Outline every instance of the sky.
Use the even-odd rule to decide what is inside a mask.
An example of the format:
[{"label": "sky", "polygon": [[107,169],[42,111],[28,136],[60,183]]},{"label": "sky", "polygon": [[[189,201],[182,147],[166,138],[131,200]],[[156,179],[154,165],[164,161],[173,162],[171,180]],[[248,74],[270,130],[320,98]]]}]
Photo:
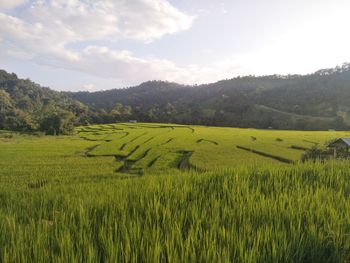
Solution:
[{"label": "sky", "polygon": [[0,68],[54,89],[68,91],[92,91],[133,86],[149,80],[161,80],[172,81],[184,84],[202,84],[244,75],[294,74],[308,74],[323,68],[330,68],[350,61],[350,21],[349,17],[350,1],[346,0],[0,0]]}]

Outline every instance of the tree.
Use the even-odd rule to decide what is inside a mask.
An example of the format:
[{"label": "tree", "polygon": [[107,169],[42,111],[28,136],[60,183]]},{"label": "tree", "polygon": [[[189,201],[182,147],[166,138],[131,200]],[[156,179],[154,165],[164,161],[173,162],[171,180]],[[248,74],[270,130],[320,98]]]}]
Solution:
[{"label": "tree", "polygon": [[59,111],[57,112],[51,113],[44,118],[41,123],[40,128],[44,132],[49,135],[57,135],[68,134],[72,133],[74,129],[74,125],[75,117],[71,112],[65,111]]},{"label": "tree", "polygon": [[88,107],[79,102],[72,99],[63,94],[38,85],[29,80],[18,79],[15,74],[8,74],[6,71],[0,70],[0,129],[23,131],[32,131],[40,129],[52,134],[57,134],[68,133],[72,131],[76,115],[80,124],[88,122]]},{"label": "tree", "polygon": [[3,112],[13,107],[12,102],[12,100],[9,94],[4,90],[0,90],[0,112]]},{"label": "tree", "polygon": [[112,110],[111,110],[110,114],[114,121],[125,121],[126,119],[130,117],[132,111],[130,106],[124,106],[124,105],[120,103],[116,103]]}]

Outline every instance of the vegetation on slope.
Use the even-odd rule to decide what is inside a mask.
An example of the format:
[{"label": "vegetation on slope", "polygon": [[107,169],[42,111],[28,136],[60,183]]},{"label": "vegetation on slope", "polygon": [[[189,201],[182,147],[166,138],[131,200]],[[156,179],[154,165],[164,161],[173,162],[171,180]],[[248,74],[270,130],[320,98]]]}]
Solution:
[{"label": "vegetation on slope", "polygon": [[64,134],[72,132],[75,124],[82,123],[84,116],[88,108],[81,103],[73,100],[62,93],[53,91],[47,88],[42,87],[28,80],[18,79],[15,74],[9,74],[4,71],[0,70],[0,129],[14,130],[19,131],[33,131],[38,130],[43,131],[49,134]]},{"label": "vegetation on slope", "polygon": [[72,132],[74,125],[81,124],[108,123],[119,122],[134,119],[139,121],[190,124],[200,124],[216,126],[247,127],[283,129],[314,130],[326,130],[330,129],[345,130],[350,128],[350,66],[346,65],[333,69],[323,70],[310,75],[302,76],[271,76],[257,77],[249,76],[220,81],[216,83],[196,86],[188,86],[159,81],[153,81],[144,83],[139,86],[126,89],[112,90],[91,93],[87,92],[67,93],[57,92],[42,87],[28,80],[18,79],[16,75],[0,71],[0,129],[17,130],[42,130],[49,134],[59,134]]},{"label": "vegetation on slope", "polygon": [[117,102],[131,108],[128,117],[139,121],[154,122],[162,122],[239,127],[246,127],[284,129],[313,130],[344,129],[350,128],[350,67],[348,63],[333,69],[322,70],[312,74],[303,76],[299,75],[281,76],[276,75],[259,77],[249,76],[220,81],[216,83],[196,86],[188,86],[159,81],[149,81],[138,86],[125,89],[117,89],[91,93],[87,92],[66,93],[71,97],[88,105],[93,111],[103,113],[93,116],[94,123],[102,123],[111,122],[110,112]]}]

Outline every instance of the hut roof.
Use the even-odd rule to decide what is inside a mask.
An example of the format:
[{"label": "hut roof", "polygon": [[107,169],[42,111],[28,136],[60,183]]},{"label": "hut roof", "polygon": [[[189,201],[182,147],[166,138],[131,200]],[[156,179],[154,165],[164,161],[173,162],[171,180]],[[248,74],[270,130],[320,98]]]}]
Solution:
[{"label": "hut roof", "polygon": [[340,138],[335,141],[329,144],[328,147],[338,147],[336,146],[350,147],[350,138]]}]

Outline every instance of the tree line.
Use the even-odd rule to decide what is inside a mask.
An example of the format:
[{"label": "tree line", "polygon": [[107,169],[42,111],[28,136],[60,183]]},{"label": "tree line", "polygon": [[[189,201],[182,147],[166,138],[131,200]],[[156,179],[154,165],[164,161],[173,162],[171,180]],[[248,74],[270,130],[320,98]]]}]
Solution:
[{"label": "tree line", "polygon": [[73,132],[75,126],[82,125],[122,122],[132,119],[145,122],[177,123],[222,126],[305,130],[350,129],[350,66],[347,64],[342,67],[319,71],[313,74],[303,76],[299,75],[281,76],[276,75],[259,77],[249,76],[225,80],[210,84],[190,86],[161,81],[150,81],[134,87],[96,92],[58,92],[39,85],[27,79],[19,79],[15,74],[0,70],[0,129],[23,131],[39,131],[53,135],[68,134]]}]

